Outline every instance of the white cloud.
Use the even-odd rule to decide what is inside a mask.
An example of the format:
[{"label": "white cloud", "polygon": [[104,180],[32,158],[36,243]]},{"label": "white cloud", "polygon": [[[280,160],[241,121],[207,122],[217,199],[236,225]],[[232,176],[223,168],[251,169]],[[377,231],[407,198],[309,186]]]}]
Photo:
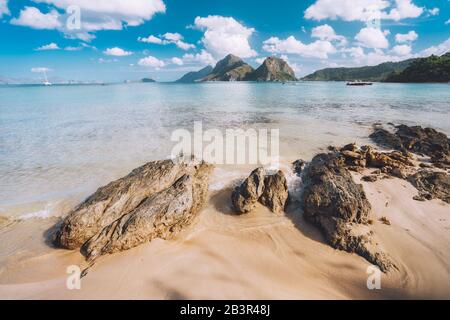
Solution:
[{"label": "white cloud", "polygon": [[98,61],[100,64],[109,63],[117,62],[119,61],[115,58],[113,59],[109,59],[99,58]]},{"label": "white cloud", "polygon": [[435,16],[439,14],[440,10],[440,9],[436,7],[436,8],[429,9],[428,12],[430,15]]},{"label": "white cloud", "polygon": [[10,13],[8,6],[8,0],[0,0],[0,18],[4,15],[9,15]]},{"label": "white cloud", "polygon": [[183,60],[177,57],[173,57],[171,60],[172,63],[176,65],[180,65],[180,66],[184,64]]},{"label": "white cloud", "polygon": [[202,39],[202,42],[208,52],[209,52],[216,58],[222,58],[228,54],[233,54],[243,58],[255,57],[257,55],[256,51],[251,48],[249,41],[250,36],[255,32],[255,29],[246,27],[231,17],[215,16],[209,16],[207,17],[197,17],[194,22],[195,26],[201,30],[204,30],[204,35]]},{"label": "white cloud", "polygon": [[311,34],[312,38],[317,38],[321,40],[330,41],[339,41],[341,45],[345,45],[347,41],[345,37],[340,35],[337,35],[332,27],[327,24],[313,28]]},{"label": "white cloud", "polygon": [[408,33],[404,34],[396,34],[395,39],[397,43],[405,43],[414,41],[418,38],[418,34],[414,31],[409,31]]},{"label": "white cloud", "polygon": [[44,45],[35,49],[37,51],[55,50],[59,50],[61,48],[55,43],[49,43],[51,44]]},{"label": "white cloud", "polygon": [[306,9],[304,18],[316,20],[333,19],[331,20],[341,19],[345,21],[368,21],[374,18],[388,19],[396,21],[407,18],[414,18],[419,16],[424,12],[423,8],[417,6],[412,3],[412,0],[369,0],[315,0],[317,1]]},{"label": "white cloud", "polygon": [[164,67],[165,65],[164,61],[160,60],[155,57],[151,56],[146,56],[148,57],[143,58],[138,61],[138,65],[146,67],[150,67],[158,69]]},{"label": "white cloud", "polygon": [[406,56],[411,54],[412,49],[410,45],[397,45],[392,48],[392,53],[399,56]]},{"label": "white cloud", "polygon": [[384,32],[383,33],[380,29],[374,28],[364,28],[359,31],[359,32],[355,37],[355,38],[361,46],[363,46],[369,48],[379,48],[383,49],[388,47],[389,43]]},{"label": "white cloud", "polygon": [[103,53],[110,56],[129,56],[133,54],[133,52],[127,51],[118,47],[112,47],[114,48],[109,48],[104,51]]},{"label": "white cloud", "polygon": [[449,24],[450,24],[450,19],[448,19],[445,23],[446,25]]},{"label": "white cloud", "polygon": [[262,58],[256,58],[254,61],[258,64],[262,64],[265,60],[267,58],[264,57],[260,57]]},{"label": "white cloud", "polygon": [[369,19],[371,15],[378,13],[379,15],[383,9],[389,7],[389,2],[385,0],[317,0],[314,4],[307,8],[305,12],[305,18],[317,20],[332,19],[332,20],[341,19],[347,21],[365,21]]},{"label": "white cloud", "polygon": [[36,29],[56,29],[61,27],[62,25],[59,19],[60,15],[56,10],[52,10],[46,14],[43,13],[38,9],[34,7],[26,7],[20,11],[19,17],[11,19],[10,23],[14,25],[25,26],[30,27]]},{"label": "white cloud", "polygon": [[194,54],[185,54],[183,57],[183,61],[187,62],[191,62],[198,63],[202,65],[214,65],[217,61],[210,53],[203,49],[200,53]]},{"label": "white cloud", "polygon": [[389,13],[385,14],[382,15],[382,18],[387,19],[391,19],[397,21],[408,18],[415,18],[420,16],[424,11],[424,9],[413,4],[411,0],[395,0],[396,6],[396,7],[390,10]]},{"label": "white cloud", "polygon": [[309,44],[305,44],[298,40],[293,36],[291,36],[286,39],[282,40],[277,37],[272,37],[268,39],[263,42],[263,49],[268,52],[274,53],[285,54],[292,54],[299,55],[305,57],[312,57],[324,59],[328,58],[328,55],[336,52],[336,49],[331,42],[328,41],[318,40]]},{"label": "white cloud", "polygon": [[178,33],[170,33],[168,32],[161,36],[162,37],[157,37],[153,35],[151,35],[147,37],[140,37],[139,36],[138,41],[146,43],[160,44],[161,45],[174,44],[178,47],[184,50],[187,50],[195,48],[195,45],[184,42],[183,39],[184,39],[182,35]]},{"label": "white cloud", "polygon": [[147,37],[139,37],[138,40],[140,42],[149,43],[158,44],[162,44],[163,42],[163,40],[155,36],[151,35]]},{"label": "white cloud", "polygon": [[448,38],[448,39],[438,45],[430,47],[426,49],[421,51],[419,54],[420,56],[424,56],[424,57],[432,55],[442,55],[450,51],[450,38]]},{"label": "white cloud", "polygon": [[36,73],[50,72],[52,70],[46,67],[33,67],[35,68],[31,68],[31,72]]}]

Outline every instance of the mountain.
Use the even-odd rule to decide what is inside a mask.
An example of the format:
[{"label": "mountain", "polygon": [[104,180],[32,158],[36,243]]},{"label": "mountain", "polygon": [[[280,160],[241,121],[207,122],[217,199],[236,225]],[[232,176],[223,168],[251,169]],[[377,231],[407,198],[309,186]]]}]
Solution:
[{"label": "mountain", "polygon": [[198,71],[190,72],[184,75],[184,76],[174,82],[181,83],[194,83],[200,80],[209,75],[213,71],[213,67],[212,66],[208,66]]},{"label": "mountain", "polygon": [[319,70],[301,79],[303,80],[316,81],[352,81],[356,80],[369,81],[383,81],[394,72],[398,73],[406,69],[415,59],[410,59],[400,62],[387,62],[374,66],[370,66],[351,68],[330,68]]},{"label": "mountain", "polygon": [[296,81],[295,73],[294,73],[293,69],[289,66],[287,62],[279,58],[273,57],[269,57],[265,59],[262,65],[253,72],[246,77],[246,80],[257,81]]},{"label": "mountain", "polygon": [[229,54],[222,60],[218,62],[210,74],[203,78],[202,81],[243,81],[246,77],[246,76],[254,71],[254,69],[240,58],[234,55]]},{"label": "mountain", "polygon": [[146,83],[151,83],[156,82],[154,79],[150,78],[143,78],[141,81],[141,82]]},{"label": "mountain", "polygon": [[407,68],[400,72],[394,72],[386,78],[385,82],[415,82],[419,83],[430,82],[450,82],[450,52],[448,52],[441,56],[437,56],[433,55],[429,57],[416,59]]}]

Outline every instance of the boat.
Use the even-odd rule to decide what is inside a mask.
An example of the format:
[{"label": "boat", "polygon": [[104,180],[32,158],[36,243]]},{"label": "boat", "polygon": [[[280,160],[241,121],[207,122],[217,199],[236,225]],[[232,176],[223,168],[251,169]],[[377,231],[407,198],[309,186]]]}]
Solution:
[{"label": "boat", "polygon": [[370,82],[366,82],[358,80],[354,81],[347,82],[348,87],[349,86],[364,86],[371,85],[374,83]]},{"label": "boat", "polygon": [[43,71],[45,80],[44,79],[43,85],[46,86],[52,86],[52,83],[48,81],[47,74],[46,76],[46,72],[45,70]]}]

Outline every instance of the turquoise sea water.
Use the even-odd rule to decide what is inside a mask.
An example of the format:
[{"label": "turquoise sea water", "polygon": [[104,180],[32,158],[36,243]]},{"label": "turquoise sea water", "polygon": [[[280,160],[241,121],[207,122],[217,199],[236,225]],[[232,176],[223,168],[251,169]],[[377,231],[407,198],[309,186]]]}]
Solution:
[{"label": "turquoise sea water", "polygon": [[99,186],[128,172],[135,167],[148,161],[167,157],[173,144],[169,139],[173,130],[181,128],[192,130],[194,121],[203,121],[204,129],[217,128],[256,127],[280,128],[281,156],[290,159],[294,154],[307,158],[328,144],[366,140],[373,122],[390,122],[430,126],[450,134],[450,86],[446,84],[375,84],[369,87],[348,87],[342,82],[301,82],[294,84],[231,83],[179,84],[135,84],[82,86],[24,87],[18,86],[0,87],[0,214],[22,216],[47,215],[59,201],[70,199],[82,199]]}]

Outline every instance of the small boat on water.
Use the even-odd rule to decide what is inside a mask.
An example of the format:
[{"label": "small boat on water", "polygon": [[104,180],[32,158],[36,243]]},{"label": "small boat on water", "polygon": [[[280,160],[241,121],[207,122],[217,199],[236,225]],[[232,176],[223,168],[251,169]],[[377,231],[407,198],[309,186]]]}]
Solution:
[{"label": "small boat on water", "polygon": [[48,81],[47,75],[45,70],[43,71],[44,75],[44,79],[45,78],[42,84],[45,86],[52,86],[52,83]]},{"label": "small boat on water", "polygon": [[374,83],[370,82],[366,82],[358,80],[354,81],[347,82],[348,87],[349,86],[364,86],[371,85]]}]

